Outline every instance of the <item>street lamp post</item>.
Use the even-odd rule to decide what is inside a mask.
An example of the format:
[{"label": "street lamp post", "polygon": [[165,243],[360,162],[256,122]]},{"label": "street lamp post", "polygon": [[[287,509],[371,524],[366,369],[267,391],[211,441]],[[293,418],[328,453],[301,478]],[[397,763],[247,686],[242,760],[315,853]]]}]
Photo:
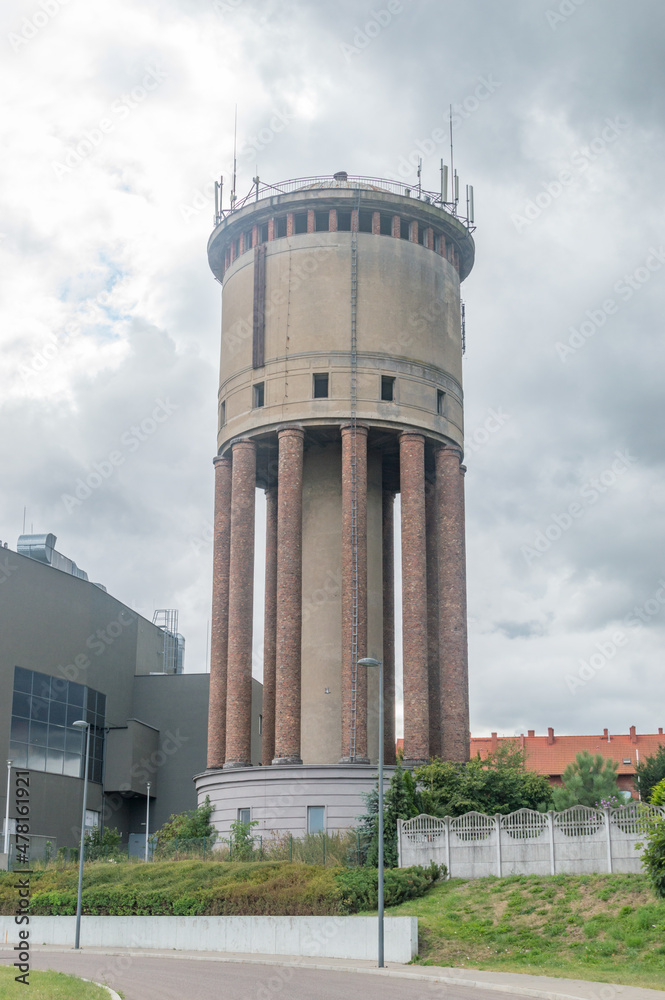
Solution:
[{"label": "street lamp post", "polygon": [[144,859],[147,863],[149,859],[149,822],[150,800],[150,791],[151,783],[147,782],[146,811],[146,823],[145,846],[145,855]]},{"label": "street lamp post", "polygon": [[12,759],[7,759],[7,792],[6,799],[5,822],[4,845],[4,852],[7,856],[9,852],[9,813],[10,801],[11,779],[11,771]]},{"label": "street lamp post", "polygon": [[378,967],[384,969],[384,828],[383,782],[384,756],[384,708],[383,685],[383,661],[368,657],[358,660],[359,665],[379,668],[379,743],[378,766]]},{"label": "street lamp post", "polygon": [[87,802],[87,792],[89,757],[90,729],[90,723],[79,719],[72,724],[75,728],[86,731],[83,798],[81,828],[78,886],[76,917],[75,944],[74,948],[79,950],[82,900],[82,889],[84,854],[84,847],[85,825]]}]

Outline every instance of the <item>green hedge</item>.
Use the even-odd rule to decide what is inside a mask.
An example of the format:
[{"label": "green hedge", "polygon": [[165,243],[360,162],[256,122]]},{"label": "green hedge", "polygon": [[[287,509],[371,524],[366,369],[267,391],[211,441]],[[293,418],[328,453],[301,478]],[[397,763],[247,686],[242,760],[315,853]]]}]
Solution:
[{"label": "green hedge", "polygon": [[[325,915],[348,914],[377,907],[377,869],[365,868],[335,868],[293,863],[210,863],[188,861],[136,866],[113,866],[101,862],[85,865],[81,912],[94,915]],[[76,913],[77,871],[70,869],[48,870],[32,876],[30,913],[34,915],[70,915]],[[385,870],[385,901],[388,906],[422,895],[439,875],[439,870],[434,865],[428,869],[418,868]],[[0,913],[12,914],[16,905],[15,875],[9,873],[0,879]]]}]

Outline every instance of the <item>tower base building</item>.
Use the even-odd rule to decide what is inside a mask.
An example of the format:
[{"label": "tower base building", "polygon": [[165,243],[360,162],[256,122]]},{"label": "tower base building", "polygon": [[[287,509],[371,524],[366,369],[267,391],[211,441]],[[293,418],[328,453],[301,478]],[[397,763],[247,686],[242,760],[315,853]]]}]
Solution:
[{"label": "tower base building", "polygon": [[[210,265],[223,290],[218,452],[215,461],[215,541],[208,756],[207,770],[195,778],[200,802],[208,795],[216,808],[213,820],[223,835],[237,817],[259,820],[256,832],[333,830],[353,825],[375,780],[379,736],[377,671],[357,664],[365,656],[381,659],[384,673],[384,760],[395,764],[395,495],[401,498],[404,762],[413,766],[435,757],[466,761],[469,751],[464,512],[461,282],[471,270],[474,254],[471,226],[434,193],[412,192],[398,182],[351,178],[340,172],[333,177],[291,181],[259,190],[219,215],[208,246]],[[264,645],[261,767],[251,756],[251,678],[255,488],[266,493]]]}]

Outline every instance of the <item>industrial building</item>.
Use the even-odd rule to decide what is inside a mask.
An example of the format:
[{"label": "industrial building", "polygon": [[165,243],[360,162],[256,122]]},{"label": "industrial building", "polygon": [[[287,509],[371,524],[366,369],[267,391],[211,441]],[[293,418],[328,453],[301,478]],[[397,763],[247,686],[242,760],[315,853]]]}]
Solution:
[{"label": "industrial building", "polygon": [[[469,757],[464,504],[461,284],[473,267],[472,212],[459,216],[456,177],[452,197],[392,181],[337,174],[255,187],[242,202],[232,193],[230,209],[219,208],[207,251],[211,269],[223,288],[218,450],[215,459],[216,499],[210,695],[207,768],[196,776],[199,802],[208,794],[216,807],[214,821],[223,833],[238,816],[258,821],[257,832],[330,830],[350,826],[364,809],[362,795],[373,783],[378,752],[378,671],[357,665],[366,655],[382,660],[385,685],[385,761],[395,762],[394,498],[401,499],[404,761],[411,766],[435,756],[462,761]],[[253,567],[256,487],[265,490],[267,512],[261,769],[251,758]]]},{"label": "industrial building", "polygon": [[[9,814],[11,833],[17,813],[11,790],[16,768],[30,770],[30,831],[33,854],[78,845],[82,815],[84,735],[71,724],[80,719],[91,724],[86,825],[118,828],[125,844],[145,838],[146,802],[150,781],[150,832],[159,828],[172,814],[197,807],[193,775],[205,765],[209,674],[182,673],[184,641],[179,634],[148,620],[107,593],[103,586],[88,581],[87,574],[55,549],[56,539],[50,534],[20,537],[16,551],[3,546],[0,575],[0,741],[11,764]],[[258,763],[258,720],[261,687],[256,683],[255,758]],[[156,622],[176,623],[171,609],[155,613]],[[0,780],[0,809],[6,814],[6,783]]]}]

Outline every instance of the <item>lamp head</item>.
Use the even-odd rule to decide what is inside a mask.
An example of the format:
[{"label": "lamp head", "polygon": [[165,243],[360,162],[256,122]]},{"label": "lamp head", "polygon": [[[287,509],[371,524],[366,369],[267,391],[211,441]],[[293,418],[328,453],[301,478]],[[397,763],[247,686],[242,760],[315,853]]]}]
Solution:
[{"label": "lamp head", "polygon": [[75,728],[82,730],[88,728],[90,724],[83,720],[78,720],[72,723],[72,725]]},{"label": "lamp head", "polygon": [[365,657],[360,659],[357,661],[358,665],[370,667],[382,665],[381,661],[374,658],[369,657]]}]

